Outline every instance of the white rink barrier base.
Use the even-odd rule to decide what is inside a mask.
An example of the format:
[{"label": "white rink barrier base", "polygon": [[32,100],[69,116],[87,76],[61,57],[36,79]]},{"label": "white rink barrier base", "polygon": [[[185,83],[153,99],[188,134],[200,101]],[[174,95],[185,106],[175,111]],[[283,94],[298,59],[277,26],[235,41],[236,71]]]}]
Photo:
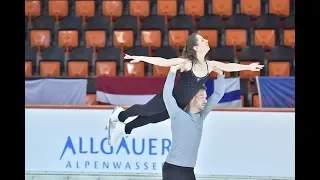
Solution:
[{"label": "white rink barrier base", "polygon": [[[25,180],[162,180],[161,175],[162,174],[128,174],[113,174],[109,173],[101,174],[95,174],[79,173],[75,174],[54,172],[55,173],[49,172],[44,172],[38,173],[32,172],[26,172],[25,175]],[[294,178],[286,177],[270,177],[236,176],[228,176],[216,175],[214,176],[197,176],[197,180],[294,180]]]},{"label": "white rink barrier base", "polygon": [[[107,119],[111,114],[112,110],[96,109],[61,109],[27,108],[25,115],[26,136],[25,141],[25,166],[26,180],[161,180],[162,165],[168,154],[172,142],[171,121],[169,120],[135,129],[131,135],[123,137],[117,144],[110,147],[107,143],[107,131],[105,130]],[[201,142],[198,153],[195,171],[199,180],[292,180],[295,176],[295,112],[249,112],[211,111],[204,122]]]}]

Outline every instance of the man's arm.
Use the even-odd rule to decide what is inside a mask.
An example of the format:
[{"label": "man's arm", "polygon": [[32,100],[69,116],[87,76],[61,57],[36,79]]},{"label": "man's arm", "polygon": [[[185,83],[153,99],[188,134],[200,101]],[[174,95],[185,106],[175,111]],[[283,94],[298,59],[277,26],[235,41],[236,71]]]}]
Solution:
[{"label": "man's arm", "polygon": [[217,105],[224,95],[225,91],[225,80],[224,75],[220,75],[220,73],[217,77],[217,80],[214,86],[214,92],[210,97],[207,102],[206,106],[204,108],[201,112],[201,116],[203,117],[206,117],[211,110]]},{"label": "man's arm", "polygon": [[170,117],[171,118],[178,114],[181,110],[182,111],[178,105],[177,104],[175,99],[172,94],[174,86],[174,82],[176,75],[177,67],[171,67],[166,79],[164,86],[163,93],[163,99],[167,110]]}]

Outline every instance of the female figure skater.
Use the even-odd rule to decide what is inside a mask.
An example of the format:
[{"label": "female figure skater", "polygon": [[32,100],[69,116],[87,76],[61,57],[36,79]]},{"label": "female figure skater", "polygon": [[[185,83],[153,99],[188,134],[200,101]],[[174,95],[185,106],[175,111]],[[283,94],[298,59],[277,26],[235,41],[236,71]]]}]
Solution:
[{"label": "female figure skater", "polygon": [[[189,36],[184,49],[180,58],[174,58],[167,60],[163,58],[157,57],[132,56],[127,55],[123,58],[128,59],[132,59],[131,63],[135,63],[141,61],[155,65],[168,67],[169,66],[176,66],[181,70],[180,79],[173,91],[173,95],[177,102],[178,106],[183,110],[192,98],[199,90],[208,79],[209,75],[213,68],[217,68],[227,72],[240,71],[244,70],[259,71],[264,67],[256,62],[249,65],[244,65],[233,63],[226,64],[216,61],[209,61],[205,60],[205,56],[210,49],[207,40],[197,33],[194,33]],[[124,134],[130,134],[133,129],[152,123],[156,123],[161,122],[169,118],[163,99],[163,92],[161,91],[147,103],[143,105],[134,105],[124,111],[121,107],[115,107],[109,119],[109,130],[108,137],[110,145],[115,144]],[[125,124],[124,121],[128,118],[134,116],[139,116],[130,122]]]}]

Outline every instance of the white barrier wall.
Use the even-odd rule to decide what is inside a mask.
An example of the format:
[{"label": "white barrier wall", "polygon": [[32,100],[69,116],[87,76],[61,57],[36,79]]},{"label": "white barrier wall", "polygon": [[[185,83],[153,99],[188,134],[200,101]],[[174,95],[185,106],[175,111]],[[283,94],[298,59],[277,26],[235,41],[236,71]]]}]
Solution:
[{"label": "white barrier wall", "polygon": [[[130,136],[124,138],[115,146],[110,147],[107,143],[107,131],[104,129],[112,110],[62,109],[26,109],[25,114],[26,134],[25,163],[26,171],[49,172],[57,171],[61,172],[110,173],[144,173],[157,174],[161,173],[161,167],[167,155],[171,142],[170,120],[156,124],[152,124],[134,130]],[[197,175],[226,175],[259,176],[294,177],[294,160],[295,137],[294,126],[295,116],[294,112],[223,112],[215,111],[210,113],[204,123],[202,139],[195,171]]]}]

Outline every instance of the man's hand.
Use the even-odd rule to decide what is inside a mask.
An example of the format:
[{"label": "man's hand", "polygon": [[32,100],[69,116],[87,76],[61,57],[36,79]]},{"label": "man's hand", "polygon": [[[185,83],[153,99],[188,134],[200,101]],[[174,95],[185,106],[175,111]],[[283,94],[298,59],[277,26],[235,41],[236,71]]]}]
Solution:
[{"label": "man's hand", "polygon": [[178,69],[179,70],[180,69],[185,65],[182,63],[174,66],[172,66],[170,67],[170,71],[176,73]]},{"label": "man's hand", "polygon": [[248,65],[248,70],[253,71],[261,71],[259,70],[263,69],[264,65],[259,65],[259,63],[250,63],[252,64]]},{"label": "man's hand", "polygon": [[218,67],[213,67],[212,70],[213,71],[220,75],[223,75],[223,71],[222,70],[217,68]]},{"label": "man's hand", "polygon": [[125,53],[124,59],[133,59],[129,62],[132,63],[136,63],[141,61],[139,58],[139,56],[133,56],[126,54]]}]

